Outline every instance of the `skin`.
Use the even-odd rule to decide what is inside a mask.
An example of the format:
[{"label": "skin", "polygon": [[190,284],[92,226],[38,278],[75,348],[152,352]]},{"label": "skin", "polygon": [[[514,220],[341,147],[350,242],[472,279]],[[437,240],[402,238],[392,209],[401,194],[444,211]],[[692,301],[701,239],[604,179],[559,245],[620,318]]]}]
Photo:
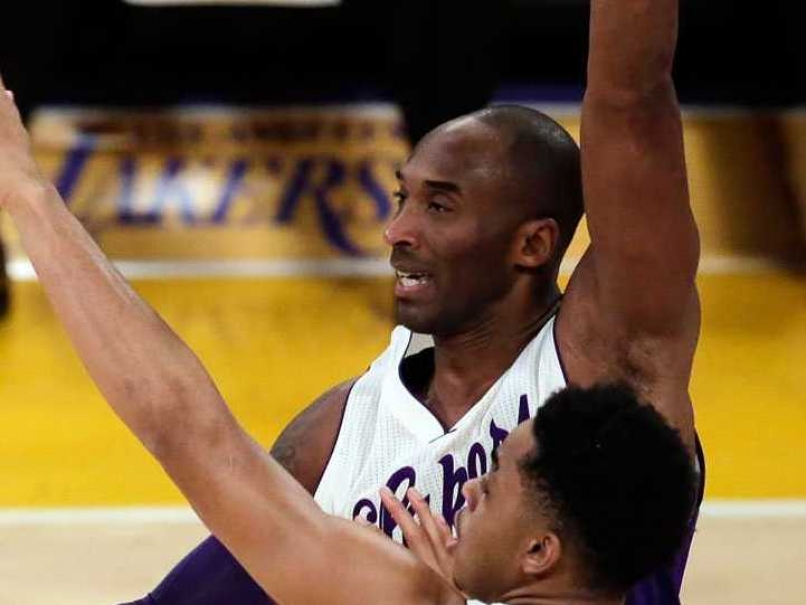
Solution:
[{"label": "skin", "polygon": [[[677,428],[693,454],[694,418],[688,387],[700,326],[700,309],[695,280],[699,256],[699,237],[690,206],[682,139],[682,125],[671,73],[677,30],[677,2],[669,0],[623,3],[602,1],[592,3],[590,59],[582,120],[584,202],[592,243],[571,278],[557,320],[557,341],[569,380],[581,386],[618,378],[630,384]],[[415,394],[446,427],[455,424],[509,366],[542,325],[558,294],[554,270],[536,277],[517,269],[543,266],[551,259],[558,237],[554,221],[530,221],[514,226],[504,211],[507,185],[491,166],[501,165],[502,143],[494,131],[470,117],[452,122],[426,137],[400,171],[400,207],[385,233],[396,269],[434,274],[431,283],[419,291],[396,287],[398,321],[416,330],[435,334],[434,373]],[[323,429],[304,412],[293,422],[306,443],[309,430],[334,441],[339,421]],[[336,395],[324,404],[342,410],[346,400]],[[328,455],[308,461],[323,471]],[[622,32],[652,31],[652,36],[623,36]],[[451,190],[429,186],[432,181],[451,183]]]},{"label": "skin", "polygon": [[[559,566],[560,546],[559,539],[553,534],[545,516],[538,512],[532,500],[533,488],[524,479],[519,464],[535,447],[530,421],[517,428],[498,450],[491,472],[479,479],[470,481],[462,488],[468,504],[459,517],[457,529],[458,538],[453,555],[453,577],[459,587],[474,593],[487,602],[513,602],[529,593],[524,587],[529,586],[531,576],[539,572],[547,572],[552,577],[546,582],[556,584],[556,576],[568,576],[567,570]],[[485,594],[484,590],[490,590],[489,577],[502,578],[501,586]],[[560,583],[568,584],[569,577],[563,577]],[[512,560],[519,561],[520,565],[512,565]],[[553,591],[546,590],[547,595]]]},{"label": "skin", "polygon": [[[204,521],[264,589],[285,605],[316,602],[353,603],[357,594],[370,603],[455,603],[458,594],[439,572],[412,553],[348,522],[324,515],[311,498],[333,444],[349,385],[332,389],[289,426],[273,448],[283,467],[242,431],[196,356],[122,279],[69,211],[34,163],[28,138],[10,97],[0,93],[0,205],[8,211],[55,310],[89,372],[110,405],[162,465]],[[676,0],[593,0],[588,88],[583,108],[583,182],[592,244],[570,281],[557,325],[558,344],[571,381],[584,385],[603,379],[624,378],[657,407],[691,446],[694,439],[693,416],[687,390],[699,326],[699,310],[694,282],[699,243],[688,201],[680,119],[671,78],[678,9]],[[556,284],[534,279],[553,257],[558,233],[554,221],[526,221],[505,236],[510,214],[500,211],[506,189],[491,168],[502,149],[493,131],[473,118],[451,123],[427,138],[401,170],[401,189],[406,197],[386,232],[394,262],[420,263],[433,274],[433,284],[419,290],[396,287],[401,318],[435,327],[435,372],[420,396],[445,426],[452,426],[508,366],[538,330],[556,295]],[[556,570],[563,559],[560,546],[544,549],[556,553],[545,568],[513,536],[502,545],[501,559],[475,594],[512,596],[512,602],[537,603],[558,598],[570,603],[578,598]],[[467,535],[483,536],[498,515],[484,515],[481,500],[467,516]],[[452,182],[454,195],[442,200],[429,181]],[[534,521],[530,539],[541,545],[548,535]],[[469,554],[458,578],[472,585]],[[443,201],[455,209],[449,214],[433,211]],[[474,313],[452,304],[460,297]],[[603,602],[583,595],[579,601]]]},{"label": "skin", "polygon": [[[500,446],[495,455],[490,472],[479,478],[467,481],[462,488],[467,504],[458,517],[455,538],[442,515],[434,515],[421,495],[415,488],[409,489],[407,495],[417,519],[412,518],[410,511],[386,488],[381,493],[383,502],[403,531],[409,548],[424,562],[450,581],[461,591],[485,602],[528,603],[558,602],[567,603],[619,603],[623,600],[617,597],[605,598],[580,587],[573,551],[561,541],[547,517],[534,502],[534,486],[523,473],[521,463],[533,453],[536,444],[533,435],[533,419],[517,427]],[[492,577],[500,579],[495,589],[488,580]],[[534,582],[534,577],[540,577],[539,583]]]}]

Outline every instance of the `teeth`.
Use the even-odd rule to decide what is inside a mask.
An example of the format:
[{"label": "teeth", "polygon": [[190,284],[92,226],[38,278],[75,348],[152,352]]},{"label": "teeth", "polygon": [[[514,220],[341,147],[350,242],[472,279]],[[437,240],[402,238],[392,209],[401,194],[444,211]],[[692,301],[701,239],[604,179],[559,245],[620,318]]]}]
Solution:
[{"label": "teeth", "polygon": [[408,273],[397,271],[397,277],[401,284],[405,287],[410,287],[426,283],[428,279],[427,275],[424,274]]}]

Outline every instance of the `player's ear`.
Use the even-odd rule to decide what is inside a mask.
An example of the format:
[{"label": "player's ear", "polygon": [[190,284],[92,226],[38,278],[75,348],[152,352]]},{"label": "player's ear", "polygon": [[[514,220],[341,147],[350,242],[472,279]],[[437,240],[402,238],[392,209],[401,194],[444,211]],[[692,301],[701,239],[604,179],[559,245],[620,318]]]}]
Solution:
[{"label": "player's ear", "polygon": [[529,576],[541,576],[546,574],[558,564],[562,553],[562,546],[558,536],[554,532],[549,532],[544,534],[534,537],[528,542],[526,550],[521,558],[521,566],[524,573]]},{"label": "player's ear", "polygon": [[554,218],[543,218],[524,222],[519,228],[516,235],[514,253],[514,263],[518,266],[530,269],[537,268],[546,264],[553,258],[559,238],[559,226]]}]

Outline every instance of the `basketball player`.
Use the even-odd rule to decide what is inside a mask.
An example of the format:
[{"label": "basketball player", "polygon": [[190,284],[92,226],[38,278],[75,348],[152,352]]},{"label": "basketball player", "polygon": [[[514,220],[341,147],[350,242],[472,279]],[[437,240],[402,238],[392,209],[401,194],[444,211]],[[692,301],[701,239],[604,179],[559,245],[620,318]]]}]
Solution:
[{"label": "basketball player", "polygon": [[[399,173],[399,209],[385,232],[397,274],[395,291],[398,322],[389,347],[362,377],[348,381],[324,394],[287,427],[271,452],[329,514],[364,519],[399,539],[400,530],[378,500],[378,488],[385,485],[401,496],[414,485],[451,524],[465,500],[461,487],[466,480],[478,477],[489,467],[491,452],[519,422],[529,417],[550,394],[569,383],[585,385],[616,378],[628,382],[679,431],[693,455],[698,452],[688,388],[700,317],[695,279],[700,242],[689,204],[680,115],[671,75],[677,28],[678,0],[592,0],[588,86],[582,110],[582,157],[570,136],[546,116],[515,106],[485,110],[440,126],[421,141]],[[143,603],[149,605],[266,604],[266,596],[218,542],[211,538],[189,555]],[[675,562],[640,581],[629,594],[628,603],[677,603],[694,522]],[[592,243],[573,274],[562,301],[556,282],[560,261],[585,205]],[[433,335],[433,345],[422,350],[417,333]]]},{"label": "basketball player", "polygon": [[38,170],[16,107],[0,81],[0,206],[9,211],[44,289],[88,371],[115,412],[153,454],[212,531],[226,544],[262,586],[288,605],[318,603],[461,604],[467,596],[512,603],[579,600],[596,605],[622,603],[628,588],[648,571],[671,558],[686,533],[695,500],[693,464],[680,435],[650,406],[640,405],[630,388],[618,387],[564,388],[539,410],[536,419],[518,426],[493,454],[492,471],[462,486],[467,503],[456,523],[457,537],[451,538],[443,521],[441,531],[420,494],[411,493],[420,522],[419,526],[388,490],[383,497],[414,548],[410,551],[349,521],[324,513],[302,486],[242,430],[196,356],[125,282]]},{"label": "basketball player", "polygon": [[[399,537],[394,518],[379,505],[378,488],[384,484],[400,495],[414,485],[451,524],[465,500],[461,484],[484,474],[492,452],[518,423],[532,416],[549,395],[569,382],[584,385],[617,378],[628,382],[678,430],[693,456],[697,452],[688,384],[699,328],[699,308],[694,282],[698,257],[698,237],[689,206],[679,112],[671,79],[678,11],[677,0],[593,0],[588,87],[583,109],[581,170],[578,150],[569,135],[542,114],[512,107],[483,111],[446,124],[427,136],[400,170],[399,210],[386,232],[398,278],[395,290],[400,327],[393,332],[391,345],[365,375],[328,391],[287,428],[271,452],[327,512],[349,518],[360,517]],[[210,540],[189,556],[145,602],[163,605],[190,603],[267,603],[265,595],[218,543]],[[673,566],[661,569],[635,586],[628,603],[676,603],[689,545],[687,540]],[[572,277],[561,305],[556,280],[560,260],[582,212],[583,191],[592,243]],[[141,384],[130,381],[120,388],[147,388],[166,381],[180,392],[197,388],[182,378],[183,364],[175,364]],[[414,331],[433,335],[433,347],[417,352]],[[144,348],[131,345],[142,364],[150,359]],[[118,335],[108,334],[109,346],[120,346]],[[153,338],[164,338],[162,323]]]},{"label": "basketball player", "polygon": [[224,542],[263,588],[288,605],[374,603],[393,605],[462,604],[467,596],[512,603],[558,601],[610,605],[624,602],[626,592],[636,580],[671,558],[685,535],[694,505],[694,469],[682,438],[652,407],[640,405],[631,390],[619,387],[565,388],[538,410],[536,419],[522,424],[492,453],[492,471],[462,487],[467,503],[456,523],[457,538],[451,538],[444,522],[440,530],[421,495],[412,493],[419,526],[389,491],[382,497],[414,548],[410,551],[349,521],[325,514],[305,489],[241,429],[198,359],[126,283],[38,171],[16,108],[0,83],[0,204],[9,211],[46,293],[89,372],[113,409],[163,466],[209,528]]}]

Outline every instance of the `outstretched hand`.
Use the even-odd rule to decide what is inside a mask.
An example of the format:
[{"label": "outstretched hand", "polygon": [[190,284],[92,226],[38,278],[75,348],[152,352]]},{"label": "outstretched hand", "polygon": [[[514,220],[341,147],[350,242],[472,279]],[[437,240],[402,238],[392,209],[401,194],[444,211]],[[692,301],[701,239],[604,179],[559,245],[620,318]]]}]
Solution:
[{"label": "outstretched hand", "polygon": [[452,548],[457,542],[443,516],[433,514],[427,502],[415,488],[411,488],[406,492],[413,509],[413,516],[391,490],[383,488],[380,493],[383,504],[400,528],[409,549],[423,562],[444,578],[449,584],[454,585]]},{"label": "outstretched hand", "polygon": [[28,134],[23,125],[11,91],[7,90],[0,78],[0,207],[7,207],[11,200],[18,198],[24,198],[31,189],[41,189],[50,185],[41,173],[34,159]]}]

